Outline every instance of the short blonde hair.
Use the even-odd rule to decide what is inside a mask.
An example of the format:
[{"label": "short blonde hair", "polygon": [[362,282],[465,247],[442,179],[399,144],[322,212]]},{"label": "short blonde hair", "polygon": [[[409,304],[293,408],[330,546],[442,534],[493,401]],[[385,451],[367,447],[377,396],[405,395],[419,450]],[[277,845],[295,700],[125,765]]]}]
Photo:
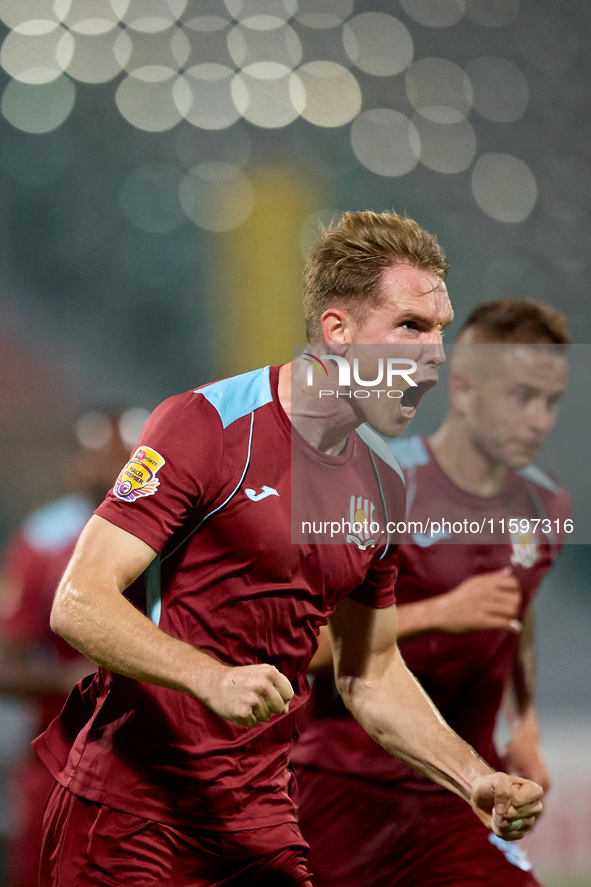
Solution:
[{"label": "short blonde hair", "polygon": [[393,211],[379,214],[371,211],[345,213],[322,232],[322,239],[311,251],[303,273],[303,298],[307,337],[309,342],[322,341],[321,318],[326,309],[337,304],[347,309],[359,325],[363,325],[371,309],[381,306],[384,299],[380,285],[383,270],[399,262],[405,262],[435,274],[443,283],[450,267],[436,237],[419,226],[414,220],[399,215]]}]

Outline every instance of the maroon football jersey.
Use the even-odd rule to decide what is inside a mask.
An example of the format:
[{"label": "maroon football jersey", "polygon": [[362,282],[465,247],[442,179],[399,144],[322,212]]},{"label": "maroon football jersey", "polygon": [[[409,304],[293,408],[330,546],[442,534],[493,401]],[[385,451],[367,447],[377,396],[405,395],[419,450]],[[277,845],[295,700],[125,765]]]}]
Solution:
[{"label": "maroon football jersey", "polygon": [[[403,470],[407,481],[408,521],[415,522],[414,543],[401,545],[401,560],[396,589],[398,606],[448,592],[471,576],[510,567],[519,581],[522,595],[520,619],[559,550],[558,541],[544,536],[508,535],[506,544],[455,544],[424,532],[428,519],[475,520],[494,520],[528,518],[550,521],[552,528],[569,517],[568,497],[546,473],[532,466],[517,473],[509,470],[502,493],[494,497],[481,497],[459,490],[439,466],[425,439],[417,436],[388,443]],[[511,674],[519,637],[508,631],[488,630],[457,634],[434,632],[400,643],[403,658],[449,724],[495,769],[501,764],[493,742],[495,722],[507,679]],[[398,761],[376,744],[348,714],[335,689],[332,675],[320,674],[315,678],[311,700],[306,709],[302,735],[291,754],[297,764],[380,780],[399,780],[424,790],[443,790]]]},{"label": "maroon football jersey", "polygon": [[315,650],[318,628],[346,595],[370,607],[387,607],[393,603],[398,553],[382,531],[373,538],[347,542],[346,530],[330,544],[292,544],[291,483],[290,465],[292,438],[298,453],[298,502],[314,501],[317,521],[345,519],[363,502],[383,529],[387,523],[382,501],[388,502],[388,519],[395,520],[404,515],[404,482],[388,462],[370,450],[357,434],[350,435],[343,453],[333,457],[320,452],[295,433],[277,398],[278,368],[266,368],[173,397],[157,408],[145,427],[138,446],[97,514],[151,545],[160,554],[152,566],[125,594],[163,630],[234,666],[270,662],[290,680],[295,692],[289,711],[249,729],[221,719],[195,698],[181,692],[131,680],[100,668],[95,679],[76,686],[61,716],[36,743],[37,750],[57,780],[79,796],[156,821],[226,831],[265,826],[295,818],[289,794],[289,750],[296,733],[301,708],[308,695],[307,666]]}]

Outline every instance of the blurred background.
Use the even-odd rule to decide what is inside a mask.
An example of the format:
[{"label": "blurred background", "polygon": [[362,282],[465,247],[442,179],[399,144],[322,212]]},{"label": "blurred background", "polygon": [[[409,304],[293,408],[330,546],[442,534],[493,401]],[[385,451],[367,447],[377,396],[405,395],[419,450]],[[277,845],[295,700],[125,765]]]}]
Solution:
[{"label": "blurred background", "polygon": [[[62,472],[76,415],[97,403],[150,411],[164,397],[222,376],[289,359],[290,345],[304,340],[299,281],[306,253],[322,224],[342,210],[392,209],[408,214],[439,237],[451,264],[448,286],[458,323],[480,302],[505,296],[529,296],[548,301],[566,314],[575,343],[591,342],[589,299],[591,164],[591,5],[585,0],[239,0],[0,0],[0,547],[29,512],[68,490]],[[567,547],[540,595],[538,612],[540,708],[554,788],[545,817],[528,843],[538,871],[550,885],[591,884],[591,680],[589,580],[591,549],[580,545]],[[26,704],[5,698],[0,709],[0,758],[5,774],[32,726]],[[12,807],[5,778],[0,833],[10,834]],[[578,473],[589,473],[583,450]]]}]

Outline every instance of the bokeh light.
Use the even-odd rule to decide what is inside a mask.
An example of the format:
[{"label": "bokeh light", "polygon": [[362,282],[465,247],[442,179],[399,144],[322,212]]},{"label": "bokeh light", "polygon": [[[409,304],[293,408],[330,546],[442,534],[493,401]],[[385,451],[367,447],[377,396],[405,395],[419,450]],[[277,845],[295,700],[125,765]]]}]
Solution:
[{"label": "bokeh light", "polygon": [[230,32],[227,39],[229,52],[236,65],[240,67],[245,67],[261,62],[270,61],[295,67],[302,59],[302,45],[295,31],[288,25],[284,24],[281,20],[267,16],[257,16],[245,20],[243,24],[236,25]]},{"label": "bokeh light", "polygon": [[322,30],[336,27],[344,22],[353,12],[354,0],[299,0],[296,16],[298,22],[309,28]]},{"label": "bokeh light", "polygon": [[474,198],[482,210],[492,218],[505,223],[521,223],[530,215],[536,202],[537,188],[533,174],[525,162],[509,154],[489,153],[480,157],[475,165],[472,176],[472,187]]},{"label": "bokeh light", "polygon": [[427,58],[416,62],[409,67],[405,76],[406,93],[411,105],[424,117],[436,123],[457,123],[467,116],[472,104],[472,88],[469,78],[459,66],[445,59],[437,58]]},{"label": "bokeh light", "polygon": [[352,18],[343,26],[343,38],[346,51],[352,62],[361,70],[371,75],[383,77],[397,75],[408,67],[412,61],[414,48],[412,39],[406,27],[397,19],[389,14],[376,13],[363,13]]},{"label": "bokeh light", "polygon": [[286,126],[298,116],[298,109],[293,102],[293,89],[291,83],[291,68],[276,62],[260,62],[249,66],[234,77],[231,86],[232,97],[237,110],[245,119],[257,126],[264,128],[278,128]]},{"label": "bokeh light", "polygon": [[[63,12],[59,17],[68,28],[78,34],[89,35],[97,35],[106,33],[116,27],[120,20],[120,16],[115,13],[111,0],[76,0],[73,4],[68,1],[65,5],[62,1]],[[54,10],[61,4],[53,3]],[[65,6],[69,6],[67,12]]]},{"label": "bokeh light", "polygon": [[126,31],[116,29],[96,35],[89,36],[77,34],[75,41],[75,48],[71,59],[66,68],[67,73],[76,80],[88,83],[100,83],[107,82],[115,78],[126,66],[132,53],[132,42]]},{"label": "bokeh light", "polygon": [[32,85],[16,80],[10,80],[3,93],[0,108],[5,119],[15,127],[25,132],[39,134],[53,131],[67,119],[74,106],[76,94],[74,83],[67,76],[63,75],[47,83]]},{"label": "bokeh light", "polygon": [[116,93],[116,103],[123,116],[134,126],[140,129],[153,132],[165,131],[175,126],[183,116],[172,93],[176,78],[176,70],[163,66],[154,65],[137,69],[121,81]]},{"label": "bokeh light", "polygon": [[190,123],[203,129],[216,130],[227,129],[241,116],[232,97],[232,82],[235,72],[227,66],[209,63],[195,66],[186,71],[176,82],[173,88],[173,96],[179,110]]},{"label": "bokeh light", "polygon": [[121,4],[120,18],[128,27],[136,31],[147,33],[154,33],[168,29],[183,13],[187,5],[187,0],[113,0],[113,5],[116,11],[119,3]]},{"label": "bokeh light", "polygon": [[238,227],[249,217],[255,207],[255,192],[250,179],[237,167],[231,164],[220,162],[207,162],[197,166],[184,177],[179,186],[179,196],[182,207],[187,216],[199,227],[212,232],[226,232]]},{"label": "bokeh light", "polygon": [[144,408],[138,407],[127,409],[122,415],[119,420],[119,431],[123,440],[131,449],[135,447],[139,438],[144,425],[151,413]]},{"label": "bokeh light", "polygon": [[[493,123],[512,124],[525,116],[531,96],[526,78],[516,63],[499,55],[480,55],[460,65],[450,59],[426,56],[413,61],[417,48],[407,24],[388,11],[356,9],[352,0],[106,0],[0,0],[0,17],[9,28],[0,51],[0,63],[11,77],[2,97],[2,112],[12,125],[25,132],[50,132],[66,120],[76,101],[75,81],[95,85],[119,78],[114,98],[119,112],[132,127],[155,133],[168,131],[184,121],[206,134],[240,126],[240,119],[260,129],[283,129],[300,117],[310,125],[327,129],[351,125],[349,153],[368,171],[382,177],[406,176],[420,164],[445,176],[470,169],[477,157],[477,136],[471,110]],[[131,172],[118,193],[121,210],[133,224],[153,235],[170,233],[186,217],[207,230],[230,230],[247,218],[254,204],[252,185],[240,167],[250,157],[251,142],[246,153],[215,150],[187,149],[190,130],[184,129],[181,167],[144,165]],[[479,158],[472,174],[472,197],[483,211],[499,221],[513,223],[526,219],[538,198],[535,180],[527,164],[510,154],[490,153]],[[424,28],[451,28],[465,17],[474,25],[489,29],[509,26],[519,14],[519,0],[400,0],[404,14]],[[533,66],[549,72],[562,72],[572,65],[581,45],[575,30],[558,11],[544,11],[525,37],[517,23],[515,32],[522,54]],[[230,181],[241,196],[234,213],[224,205]],[[579,211],[567,200],[558,200],[556,214]],[[542,202],[547,205],[555,187],[543,185]],[[385,81],[382,90],[374,90],[365,75]],[[201,209],[206,204],[217,208],[209,223]],[[388,80],[404,73],[404,78],[389,87]],[[406,99],[416,112],[408,118]],[[182,179],[182,166],[191,171]]]},{"label": "bokeh light", "polygon": [[99,449],[107,445],[112,436],[113,431],[111,423],[107,415],[98,411],[93,411],[84,414],[77,422],[75,431],[77,439],[82,446],[91,449]]},{"label": "bokeh light", "polygon": [[521,119],[525,113],[529,98],[529,91],[526,79],[517,66],[508,60],[497,57],[482,57],[470,61],[466,67],[466,73],[470,80],[473,92],[473,106],[476,111],[486,118],[495,122],[508,123]]},{"label": "bokeh light", "polygon": [[419,134],[414,124],[399,112],[388,109],[374,109],[359,114],[353,122],[351,132],[352,147],[357,158],[366,168],[379,175],[386,176],[402,176],[414,169],[417,164],[421,149]]},{"label": "bokeh light", "polygon": [[[148,132],[165,132],[184,120],[203,131],[223,131],[242,119],[260,129],[282,129],[300,117],[315,127],[336,128],[351,124],[350,144],[353,154],[366,169],[379,176],[404,176],[421,163],[437,173],[450,174],[468,169],[476,155],[476,133],[467,118],[472,107],[484,118],[499,123],[511,123],[525,115],[529,98],[528,84],[516,65],[501,57],[485,56],[469,61],[465,71],[449,59],[428,57],[413,61],[415,47],[408,27],[388,11],[355,11],[353,0],[203,0],[79,0],[57,0],[48,6],[47,0],[0,0],[0,14],[13,29],[3,43],[0,60],[9,74],[28,83],[45,83],[61,78],[64,71],[80,82],[101,83],[121,76],[115,93],[117,108],[130,125]],[[413,21],[430,28],[450,28],[465,16],[484,27],[500,27],[511,22],[518,12],[518,0],[402,0],[402,9]],[[404,72],[406,97],[416,112],[410,121],[399,104],[363,110],[362,82],[349,69],[350,65],[372,78],[393,78]],[[17,92],[9,91],[5,103],[12,120],[28,118],[15,110]],[[223,188],[204,174],[195,178],[200,188]],[[194,159],[190,168],[207,167]]]},{"label": "bokeh light", "polygon": [[447,174],[453,174],[461,172],[469,168],[473,161],[476,151],[476,135],[472,126],[466,119],[453,123],[438,123],[416,114],[412,121],[418,133],[420,140],[420,161],[429,168],[437,172]]},{"label": "bokeh light", "polygon": [[71,60],[74,50],[74,37],[60,26],[47,21],[36,20],[19,26],[18,30],[11,31],[4,40],[0,54],[0,63],[9,75],[25,83],[34,84],[48,83],[60,76]]},{"label": "bokeh light", "polygon": [[[362,100],[360,87],[355,77],[343,66],[327,61],[318,61],[305,64],[292,76],[291,93],[294,104],[300,111],[301,116],[309,122],[322,127],[339,127],[351,121],[360,112]],[[303,89],[303,94],[300,89],[300,84]]]},{"label": "bokeh light", "polygon": [[401,0],[400,4],[407,14],[420,24],[428,27],[439,28],[450,27],[462,19],[465,11],[465,0]]},{"label": "bokeh light", "polygon": [[14,29],[29,21],[50,21],[57,24],[67,13],[71,5],[71,0],[57,0],[53,3],[43,0],[0,0],[0,18],[9,28]]}]

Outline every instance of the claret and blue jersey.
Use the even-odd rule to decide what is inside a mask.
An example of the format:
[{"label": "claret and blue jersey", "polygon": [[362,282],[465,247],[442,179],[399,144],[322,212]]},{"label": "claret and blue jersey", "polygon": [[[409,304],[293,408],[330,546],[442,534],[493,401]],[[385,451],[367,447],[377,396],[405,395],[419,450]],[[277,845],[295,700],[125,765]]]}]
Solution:
[{"label": "claret and blue jersey", "polygon": [[332,544],[292,543],[292,444],[298,452],[298,488],[316,501],[321,519],[350,514],[351,498],[374,504],[376,516],[384,523],[383,498],[393,519],[404,516],[404,485],[387,452],[372,452],[357,434],[350,435],[345,451],[336,457],[326,456],[296,436],[277,398],[278,370],[275,366],[209,385],[166,400],[152,415],[132,456],[135,471],[124,475],[96,513],[150,545],[158,554],[153,566],[125,594],[165,631],[234,666],[268,661],[288,677],[296,693],[287,715],[277,715],[249,730],[219,718],[197,700],[177,691],[136,682],[101,669],[96,679],[75,689],[62,715],[35,744],[56,779],[78,795],[156,821],[225,831],[267,825],[296,818],[289,792],[288,754],[298,728],[300,710],[308,694],[306,669],[316,646],[316,633],[340,599],[349,596],[371,607],[386,607],[393,603],[398,552],[382,532],[371,546],[347,541],[344,534]]}]

